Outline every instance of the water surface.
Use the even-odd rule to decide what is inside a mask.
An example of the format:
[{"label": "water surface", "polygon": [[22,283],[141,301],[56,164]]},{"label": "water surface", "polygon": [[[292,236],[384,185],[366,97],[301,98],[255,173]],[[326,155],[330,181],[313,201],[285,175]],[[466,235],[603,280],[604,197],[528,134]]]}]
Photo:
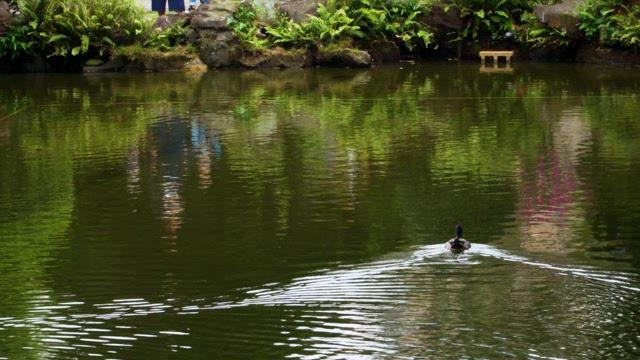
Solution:
[{"label": "water surface", "polygon": [[[169,74],[57,75],[2,75],[0,81],[0,358],[130,358],[336,358],[634,358],[640,355],[640,241],[636,231],[640,212],[640,74],[628,70],[584,66],[516,64],[512,72],[488,73],[474,64],[408,63],[365,70],[304,70],[249,72],[224,71],[198,75]],[[450,256],[441,245],[452,235],[455,223],[462,223],[473,249],[459,257]]]}]

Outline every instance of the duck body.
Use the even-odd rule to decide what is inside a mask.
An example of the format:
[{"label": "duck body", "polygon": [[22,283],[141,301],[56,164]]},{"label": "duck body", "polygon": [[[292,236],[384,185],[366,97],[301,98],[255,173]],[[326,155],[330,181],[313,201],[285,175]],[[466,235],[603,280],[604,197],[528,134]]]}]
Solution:
[{"label": "duck body", "polygon": [[445,247],[449,250],[454,253],[461,253],[466,250],[467,250],[471,247],[471,243],[468,241],[462,238],[451,238],[445,245]]},{"label": "duck body", "polygon": [[463,230],[461,225],[456,225],[456,236],[445,243],[445,247],[453,253],[461,253],[466,250],[467,250],[471,247],[471,243],[463,238],[462,239]]}]

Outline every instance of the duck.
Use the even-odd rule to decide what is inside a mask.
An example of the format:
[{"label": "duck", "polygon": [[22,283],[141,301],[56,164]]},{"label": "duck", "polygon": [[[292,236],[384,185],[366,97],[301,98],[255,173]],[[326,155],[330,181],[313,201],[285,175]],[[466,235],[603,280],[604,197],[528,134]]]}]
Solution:
[{"label": "duck", "polygon": [[463,238],[462,239],[463,230],[462,226],[458,224],[455,228],[456,236],[445,243],[445,247],[453,253],[461,253],[467,250],[471,247],[471,243]]}]

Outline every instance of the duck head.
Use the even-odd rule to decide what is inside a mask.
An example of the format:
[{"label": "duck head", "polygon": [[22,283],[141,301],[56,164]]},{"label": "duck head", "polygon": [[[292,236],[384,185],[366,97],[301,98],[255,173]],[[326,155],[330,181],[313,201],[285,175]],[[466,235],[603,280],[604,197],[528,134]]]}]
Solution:
[{"label": "duck head", "polygon": [[457,224],[455,228],[456,233],[456,237],[454,238],[458,239],[462,238],[463,233],[463,229],[461,225]]}]

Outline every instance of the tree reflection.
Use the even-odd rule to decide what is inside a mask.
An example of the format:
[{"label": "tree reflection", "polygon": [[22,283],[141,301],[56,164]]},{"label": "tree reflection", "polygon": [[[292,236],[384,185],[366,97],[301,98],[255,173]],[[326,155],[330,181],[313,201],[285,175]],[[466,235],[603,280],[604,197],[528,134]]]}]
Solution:
[{"label": "tree reflection", "polygon": [[[590,257],[606,257],[602,267],[621,266],[619,261],[637,261],[639,250],[633,241],[631,225],[640,220],[636,201],[638,168],[638,79],[614,70],[598,73],[575,66],[516,66],[511,73],[485,74],[474,65],[407,65],[364,70],[301,70],[250,72],[213,72],[196,79],[182,74],[85,77],[34,77],[32,82],[14,82],[2,96],[4,118],[0,119],[0,229],[3,255],[0,304],[13,317],[27,316],[34,292],[52,290],[51,298],[69,293],[87,301],[80,311],[93,312],[92,304],[124,297],[171,298],[179,302],[201,297],[228,296],[238,288],[285,280],[317,269],[367,260],[410,245],[442,242],[450,237],[453,223],[464,222],[474,242],[493,242],[508,248],[589,262]],[[487,288],[458,283],[444,287],[448,302],[469,295],[480,306],[488,306],[500,296],[487,294]],[[440,304],[425,297],[426,308],[409,306],[403,316],[430,317]],[[525,270],[504,280],[513,288],[527,289]],[[37,342],[36,331],[24,330],[15,346]]]}]

